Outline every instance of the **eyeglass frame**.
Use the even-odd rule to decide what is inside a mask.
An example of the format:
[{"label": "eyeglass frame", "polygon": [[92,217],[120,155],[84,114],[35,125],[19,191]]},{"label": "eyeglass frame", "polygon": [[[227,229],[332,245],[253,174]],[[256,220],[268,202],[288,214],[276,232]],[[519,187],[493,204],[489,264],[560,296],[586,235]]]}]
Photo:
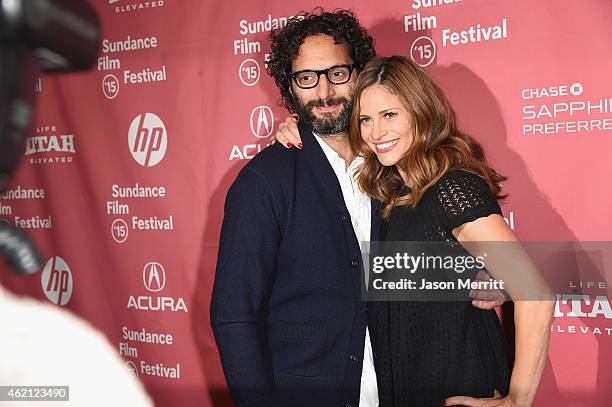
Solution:
[{"label": "eyeglass frame", "polygon": [[[357,66],[354,64],[339,64],[326,69],[319,70],[307,69],[294,72],[291,75],[291,77],[297,86],[301,89],[310,89],[314,88],[319,84],[321,75],[325,74],[326,78],[330,84],[337,85],[344,84],[351,80],[352,72]],[[328,75],[330,70],[343,67],[350,69],[349,70],[348,78],[345,82],[335,83],[331,81]],[[297,80],[297,75],[305,72],[311,72],[317,74],[317,80],[313,86],[305,87],[300,86]]]}]

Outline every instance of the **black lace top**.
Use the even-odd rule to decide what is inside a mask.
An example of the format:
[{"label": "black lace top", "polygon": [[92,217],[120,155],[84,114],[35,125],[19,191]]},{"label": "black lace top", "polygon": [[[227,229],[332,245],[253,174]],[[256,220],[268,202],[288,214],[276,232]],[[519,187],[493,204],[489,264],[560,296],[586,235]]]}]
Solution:
[{"label": "black lace top", "polygon": [[[503,394],[508,392],[509,376],[509,367],[504,336],[495,311],[486,311],[475,308],[470,302],[372,302],[369,307],[370,328],[379,393],[380,407],[442,406],[445,398],[455,395],[467,395],[477,397],[492,397],[495,388]],[[484,180],[479,176],[466,171],[455,170],[447,173],[425,194],[415,208],[396,207],[384,228],[381,240],[392,241],[441,241],[456,242],[451,230],[465,223],[493,214],[502,214],[499,206]]]}]

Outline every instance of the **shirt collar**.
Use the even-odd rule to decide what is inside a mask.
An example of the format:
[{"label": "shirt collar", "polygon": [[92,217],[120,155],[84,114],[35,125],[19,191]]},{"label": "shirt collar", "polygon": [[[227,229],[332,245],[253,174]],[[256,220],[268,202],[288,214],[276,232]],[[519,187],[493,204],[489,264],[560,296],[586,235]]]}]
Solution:
[{"label": "shirt collar", "polygon": [[[313,133],[314,137],[320,145],[325,155],[328,160],[332,165],[336,163],[341,163],[343,168],[345,168],[345,160],[331,147],[325,142],[321,136],[314,132]],[[350,164],[347,169],[352,171],[364,161],[363,156],[356,156]]]}]

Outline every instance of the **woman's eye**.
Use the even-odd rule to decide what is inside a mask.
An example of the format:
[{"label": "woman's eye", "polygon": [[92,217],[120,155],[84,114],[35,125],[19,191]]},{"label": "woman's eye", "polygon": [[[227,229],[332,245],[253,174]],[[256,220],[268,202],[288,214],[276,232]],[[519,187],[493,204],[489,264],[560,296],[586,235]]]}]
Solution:
[{"label": "woman's eye", "polygon": [[371,119],[369,118],[360,118],[359,121],[360,124],[364,124],[368,123]]},{"label": "woman's eye", "polygon": [[397,116],[397,113],[395,112],[386,112],[384,115],[385,118],[388,119],[392,118]]}]

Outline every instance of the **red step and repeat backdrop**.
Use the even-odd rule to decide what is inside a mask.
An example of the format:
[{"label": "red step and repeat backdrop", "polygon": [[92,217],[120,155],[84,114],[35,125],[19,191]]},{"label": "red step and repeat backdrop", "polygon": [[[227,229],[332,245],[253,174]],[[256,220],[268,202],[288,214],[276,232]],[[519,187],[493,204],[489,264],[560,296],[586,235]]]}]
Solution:
[{"label": "red step and repeat backdrop", "polygon": [[[103,24],[102,41],[97,66],[89,73],[41,77],[36,84],[39,111],[21,165],[9,191],[0,196],[0,217],[27,231],[42,251],[46,264],[40,273],[26,277],[14,276],[3,267],[0,280],[13,290],[71,310],[101,329],[160,406],[231,406],[209,324],[208,309],[225,194],[240,168],[262,148],[287,114],[278,104],[279,94],[266,73],[269,30],[320,4],[314,1],[95,0]],[[375,38],[379,54],[408,55],[434,75],[457,110],[462,128],[479,138],[495,166],[510,179],[504,185],[510,196],[503,208],[508,223],[523,240],[612,241],[608,185],[612,169],[612,97],[610,73],[612,58],[612,3],[608,0],[573,1],[543,0],[401,0],[345,2],[325,1],[326,8],[351,7]],[[584,286],[586,295],[560,297],[551,331],[550,356],[536,406],[600,406],[611,405],[612,315],[604,276],[587,276],[566,282],[568,286]],[[599,294],[588,294],[594,286]]]}]

